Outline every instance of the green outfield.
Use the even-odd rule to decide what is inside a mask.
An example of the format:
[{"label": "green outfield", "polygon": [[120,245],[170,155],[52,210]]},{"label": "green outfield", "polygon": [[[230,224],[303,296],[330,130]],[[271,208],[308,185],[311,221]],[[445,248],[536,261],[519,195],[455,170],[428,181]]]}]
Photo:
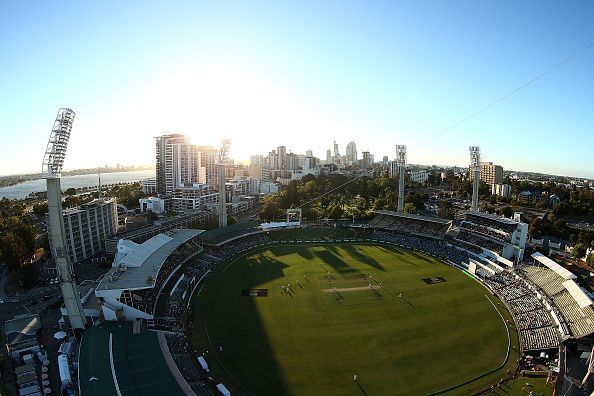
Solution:
[{"label": "green outfield", "polygon": [[[454,389],[450,393],[464,394],[476,392],[499,380],[517,359],[517,335],[511,330],[511,338],[498,311],[508,320],[508,314],[496,298],[467,274],[426,256],[405,250],[380,246],[343,244],[314,246],[286,245],[266,248],[221,264],[194,297],[194,319],[193,338],[194,348],[205,355],[213,377],[222,382],[236,394],[275,395],[364,395],[425,394],[439,391],[471,380],[477,379]],[[509,338],[516,349],[511,351],[505,367],[498,369],[507,356]],[[282,291],[289,283],[291,292]]]}]

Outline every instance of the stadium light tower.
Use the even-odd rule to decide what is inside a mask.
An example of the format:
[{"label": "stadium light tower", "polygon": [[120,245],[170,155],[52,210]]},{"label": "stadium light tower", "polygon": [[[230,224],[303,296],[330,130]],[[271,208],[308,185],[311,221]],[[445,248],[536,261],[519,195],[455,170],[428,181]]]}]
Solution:
[{"label": "stadium light tower", "polygon": [[225,174],[225,166],[229,160],[229,156],[231,141],[231,139],[223,139],[221,142],[218,161],[218,176],[219,198],[219,227],[223,227],[227,226],[226,199]]},{"label": "stadium light tower", "polygon": [[60,108],[52,129],[42,164],[42,176],[47,180],[47,190],[50,238],[52,242],[52,256],[54,257],[61,281],[61,286],[64,302],[72,329],[86,329],[86,317],[76,288],[73,268],[68,256],[62,210],[62,197],[60,176],[75,115],[73,110],[66,108]]},{"label": "stadium light tower", "polygon": [[398,169],[399,175],[399,186],[398,205],[397,209],[399,213],[404,211],[404,175],[406,167],[407,159],[406,145],[396,145],[396,161]]},{"label": "stadium light tower", "polygon": [[473,172],[473,189],[471,205],[471,211],[477,212],[478,210],[479,193],[480,173],[480,163],[481,159],[480,148],[479,146],[469,146],[470,158],[470,171]]}]

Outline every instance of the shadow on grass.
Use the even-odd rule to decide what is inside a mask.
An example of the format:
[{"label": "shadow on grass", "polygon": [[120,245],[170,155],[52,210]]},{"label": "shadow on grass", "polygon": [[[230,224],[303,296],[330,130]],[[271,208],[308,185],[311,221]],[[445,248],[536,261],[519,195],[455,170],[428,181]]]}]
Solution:
[{"label": "shadow on grass", "polygon": [[[272,257],[262,255],[252,258],[259,269],[253,272],[248,266],[241,266],[231,277],[226,274],[221,278],[209,280],[206,287],[211,290],[206,290],[194,304],[194,323],[193,340],[194,348],[201,354],[206,349],[211,351],[205,356],[214,373],[230,387],[235,395],[276,395],[288,393],[287,385],[274,353],[261,316],[256,304],[256,298],[239,296],[242,289],[254,288],[262,284],[283,278],[286,264]],[[242,324],[241,328],[228,325],[228,317],[234,317],[236,322]],[[269,293],[282,293],[274,288]],[[219,346],[224,346],[224,351],[219,351]],[[291,292],[288,296],[293,297]]]},{"label": "shadow on grass", "polygon": [[358,381],[355,381],[356,384],[363,395],[367,395],[367,393],[362,386]]},{"label": "shadow on grass", "polygon": [[329,265],[336,271],[341,274],[356,273],[361,272],[358,270],[350,266],[332,252],[329,250],[324,250],[322,251],[316,251],[315,253],[317,257],[321,259],[324,263]]},{"label": "shadow on grass", "polygon": [[356,246],[352,245],[342,245],[343,249],[347,251],[352,257],[359,261],[375,268],[382,271],[386,271],[386,269],[376,260],[372,257],[366,255],[361,252]]}]

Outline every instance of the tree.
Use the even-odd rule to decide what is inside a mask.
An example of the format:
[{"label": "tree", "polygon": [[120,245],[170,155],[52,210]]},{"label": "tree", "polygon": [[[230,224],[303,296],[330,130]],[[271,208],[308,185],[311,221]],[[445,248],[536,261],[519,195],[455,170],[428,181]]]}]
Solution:
[{"label": "tree", "polygon": [[572,252],[572,257],[579,259],[585,256],[587,251],[586,247],[585,245],[581,243],[578,243],[573,247]]},{"label": "tree", "polygon": [[11,232],[8,232],[0,237],[0,248],[2,251],[2,255],[9,271],[10,272],[17,270],[24,260],[26,255],[23,244],[15,234]]},{"label": "tree", "polygon": [[404,208],[404,213],[416,213],[417,211],[417,209],[414,204],[413,204],[409,202],[405,204],[403,210]]},{"label": "tree", "polygon": [[452,220],[455,218],[455,210],[452,203],[449,201],[442,201],[438,206],[437,212],[439,217]]},{"label": "tree", "polygon": [[48,213],[48,206],[47,202],[43,202],[45,203],[34,204],[32,210],[33,208],[33,212],[36,216],[41,217]]},{"label": "tree", "polygon": [[71,196],[76,195],[77,191],[75,188],[69,188],[65,190],[64,194],[68,196]]},{"label": "tree", "polygon": [[594,266],[594,253],[593,253],[588,256],[586,261],[590,266]]},{"label": "tree", "polygon": [[344,212],[340,205],[334,204],[332,208],[330,210],[328,218],[335,219],[335,220],[341,218]]},{"label": "tree", "polygon": [[18,272],[22,285],[25,289],[29,289],[37,283],[39,279],[39,270],[36,264],[24,264],[19,268]]},{"label": "tree", "polygon": [[513,211],[512,207],[508,205],[509,206],[506,206],[497,210],[498,215],[502,215],[508,218],[510,218],[512,217],[514,212]]},{"label": "tree", "polygon": [[237,222],[237,218],[230,215],[228,215],[227,218],[227,224],[229,225],[236,224]]}]

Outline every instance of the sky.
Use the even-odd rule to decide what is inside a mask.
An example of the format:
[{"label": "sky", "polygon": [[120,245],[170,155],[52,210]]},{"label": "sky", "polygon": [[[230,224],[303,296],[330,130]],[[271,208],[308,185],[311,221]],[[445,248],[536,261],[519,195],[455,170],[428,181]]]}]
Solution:
[{"label": "sky", "polygon": [[65,164],[66,169],[154,162],[154,137],[168,131],[188,134],[194,143],[218,145],[222,138],[232,138],[231,155],[237,162],[255,154],[265,154],[280,145],[298,154],[310,149],[321,159],[336,140],[343,155],[348,141],[356,141],[358,152],[371,151],[377,159],[395,157],[395,144],[407,144],[409,163],[465,166],[469,163],[468,145],[480,145],[483,159],[510,169],[594,178],[594,48],[590,48],[511,97],[441,135],[446,128],[521,86],[594,41],[594,1],[512,1],[301,1],[297,2],[221,1],[151,1],[53,2],[7,0],[0,3],[0,175],[40,171],[44,151],[58,108],[71,107],[77,114]]}]

